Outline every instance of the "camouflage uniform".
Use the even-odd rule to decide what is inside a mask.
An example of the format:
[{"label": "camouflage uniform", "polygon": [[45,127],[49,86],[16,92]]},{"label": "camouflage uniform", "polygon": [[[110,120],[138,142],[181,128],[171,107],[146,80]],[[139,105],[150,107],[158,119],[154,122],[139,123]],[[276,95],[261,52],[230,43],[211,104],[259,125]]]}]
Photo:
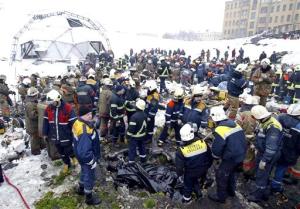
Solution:
[{"label": "camouflage uniform", "polygon": [[69,83],[66,83],[62,84],[61,88],[61,92],[63,93],[62,97],[64,101],[73,105],[74,103],[74,99],[75,91],[74,87],[72,87]]},{"label": "camouflage uniform", "polygon": [[25,115],[26,131],[31,137],[30,143],[31,147],[31,153],[34,155],[40,154],[40,150],[46,146],[41,138],[39,138],[38,127],[38,111],[37,107],[38,101],[36,97],[31,97],[27,96],[26,100],[25,109]]},{"label": "camouflage uniform", "polygon": [[106,137],[108,133],[108,124],[110,116],[109,114],[111,95],[112,97],[112,92],[107,86],[103,86],[102,91],[100,95],[98,106],[99,110],[100,124],[100,136],[102,137]]},{"label": "camouflage uniform", "polygon": [[0,86],[0,116],[2,116],[6,119],[8,119],[10,116],[10,110],[9,106],[12,106],[12,102],[10,98],[9,97],[9,89],[6,83],[4,82],[2,83],[1,81]]},{"label": "camouflage uniform", "polygon": [[254,95],[260,96],[260,105],[266,106],[267,98],[268,97],[272,90],[272,84],[276,78],[275,72],[272,70],[270,66],[268,66],[266,71],[264,72],[265,71],[261,68],[256,69],[252,76],[252,80],[254,83]]}]

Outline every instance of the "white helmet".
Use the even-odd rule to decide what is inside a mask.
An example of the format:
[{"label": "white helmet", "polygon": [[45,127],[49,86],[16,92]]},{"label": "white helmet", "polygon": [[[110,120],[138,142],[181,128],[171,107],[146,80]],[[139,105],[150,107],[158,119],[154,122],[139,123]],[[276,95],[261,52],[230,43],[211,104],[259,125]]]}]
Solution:
[{"label": "white helmet", "polygon": [[150,90],[148,91],[152,91],[156,89],[157,89],[157,85],[155,80],[150,80],[146,82],[146,87]]},{"label": "white helmet", "polygon": [[185,124],[180,130],[180,132],[181,140],[186,142],[191,140],[194,139],[194,131],[193,127],[189,124]]},{"label": "white helmet", "polygon": [[236,66],[235,71],[240,72],[242,72],[246,70],[247,68],[247,64],[240,64]]},{"label": "white helmet", "polygon": [[214,106],[216,107],[212,107],[210,111],[210,115],[213,121],[217,122],[220,121],[227,119],[228,119],[228,118],[223,108],[223,106]]},{"label": "white helmet", "polygon": [[70,77],[76,77],[76,73],[73,71],[72,70],[69,74]]},{"label": "white helmet", "polygon": [[112,86],[113,84],[112,80],[110,78],[107,78],[103,79],[103,84],[107,86]]},{"label": "white helmet", "polygon": [[144,111],[146,107],[146,105],[145,101],[141,99],[137,99],[136,103],[136,107],[140,110]]},{"label": "white helmet", "polygon": [[200,95],[200,96],[204,95],[205,91],[205,88],[201,86],[199,84],[192,87],[192,96]]},{"label": "white helmet", "polygon": [[258,105],[259,103],[260,97],[258,96],[253,96],[249,94],[247,94],[244,99],[244,103],[250,105]]},{"label": "white helmet", "polygon": [[86,74],[88,75],[92,75],[90,74],[95,75],[96,75],[96,73],[94,69],[92,68],[90,68]]},{"label": "white helmet", "polygon": [[161,61],[165,60],[165,57],[163,56],[162,55],[159,59],[159,61]]},{"label": "white helmet", "polygon": [[133,88],[137,87],[136,86],[136,82],[132,79],[130,77],[129,82],[130,86]]},{"label": "white helmet", "polygon": [[184,94],[184,90],[181,88],[179,87],[175,89],[174,95],[174,99],[183,99]]},{"label": "white helmet", "polygon": [[29,85],[31,84],[31,79],[27,77],[23,79],[22,82],[23,84],[28,86]]},{"label": "white helmet", "polygon": [[264,106],[260,105],[255,105],[257,106],[252,107],[251,112],[252,116],[257,119],[257,120],[266,118],[270,116],[271,114]]},{"label": "white helmet", "polygon": [[148,64],[152,64],[152,60],[150,58],[148,61]]},{"label": "white helmet", "polygon": [[264,58],[261,62],[261,65],[267,65],[265,66],[270,65],[271,62],[270,61],[268,58]]},{"label": "white helmet", "polygon": [[[288,73],[292,73],[294,71],[290,68],[285,71]],[[300,71],[300,67],[299,65],[299,69]]]},{"label": "white helmet", "polygon": [[111,79],[115,79],[115,74],[116,70],[115,69],[111,69],[109,75],[110,80]]},{"label": "white helmet", "polygon": [[81,76],[79,80],[79,81],[83,82],[87,81],[87,78],[85,76]]},{"label": "white helmet", "polygon": [[39,93],[38,89],[34,87],[30,87],[27,91],[27,96],[32,97],[38,95]]},{"label": "white helmet", "polygon": [[296,65],[294,69],[296,70],[294,71],[300,71],[300,65],[298,65],[300,64]]},{"label": "white helmet", "polygon": [[287,110],[287,114],[294,116],[299,116],[300,114],[300,103],[295,103],[297,104],[291,104]]},{"label": "white helmet", "polygon": [[95,75],[93,74],[88,74],[87,78],[88,76],[88,79],[95,79]]},{"label": "white helmet", "polygon": [[6,81],[6,75],[2,74],[0,76],[0,80],[2,80]]},{"label": "white helmet", "polygon": [[60,93],[57,91],[53,89],[52,91],[51,89],[51,91],[47,93],[47,101],[53,101],[57,102],[61,100],[62,97]]}]

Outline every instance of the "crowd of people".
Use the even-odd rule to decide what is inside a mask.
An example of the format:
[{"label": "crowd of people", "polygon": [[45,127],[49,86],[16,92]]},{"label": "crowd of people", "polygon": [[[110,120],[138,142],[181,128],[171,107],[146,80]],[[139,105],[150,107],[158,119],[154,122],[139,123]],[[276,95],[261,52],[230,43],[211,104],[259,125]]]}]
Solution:
[{"label": "crowd of people", "polygon": [[[299,159],[300,149],[300,65],[291,65],[277,63],[275,51],[268,59],[264,51],[254,62],[244,57],[244,50],[240,47],[238,57],[234,48],[230,57],[227,49],[221,58],[220,50],[216,49],[216,57],[210,58],[210,50],[202,50],[199,57],[193,59],[182,50],[164,50],[156,48],[135,53],[131,48],[129,54],[115,60],[113,54],[105,54],[99,57],[88,57],[86,61],[81,63],[61,76],[41,78],[37,72],[28,77],[21,77],[18,93],[25,110],[26,130],[31,137],[31,151],[33,155],[39,155],[46,144],[53,143],[64,162],[63,173],[67,172],[80,163],[81,171],[77,194],[86,195],[86,203],[90,205],[100,204],[101,200],[92,193],[95,182],[95,170],[100,158],[100,143],[109,142],[113,148],[118,149],[120,145],[128,142],[128,163],[135,163],[138,155],[141,164],[147,163],[148,144],[154,141],[161,147],[170,146],[169,129],[174,130],[177,149],[175,163],[177,173],[184,183],[183,197],[182,202],[186,204],[191,203],[193,191],[198,199],[202,197],[199,179],[205,179],[212,164],[218,162],[215,176],[217,188],[215,193],[209,193],[208,198],[224,204],[228,197],[235,196],[237,172],[242,167],[245,176],[254,179],[256,188],[247,196],[249,201],[260,202],[267,199],[271,193],[283,193],[283,177],[289,171],[296,177],[300,177],[300,163]],[[7,87],[5,75],[0,75],[0,100],[1,118],[0,129],[3,133],[10,118],[10,108],[13,104],[8,95],[14,93]],[[280,113],[276,116],[265,107],[271,96],[281,103],[290,104],[285,113]],[[165,124],[158,138],[154,138],[155,129],[155,116],[159,110],[165,111]],[[42,132],[39,136],[38,111],[38,103],[46,104],[43,117]],[[218,95],[222,93],[226,95],[217,105],[210,105],[211,101],[216,100],[216,91]],[[167,83],[172,83],[174,88],[167,88]],[[270,174],[275,169],[274,177]]]}]

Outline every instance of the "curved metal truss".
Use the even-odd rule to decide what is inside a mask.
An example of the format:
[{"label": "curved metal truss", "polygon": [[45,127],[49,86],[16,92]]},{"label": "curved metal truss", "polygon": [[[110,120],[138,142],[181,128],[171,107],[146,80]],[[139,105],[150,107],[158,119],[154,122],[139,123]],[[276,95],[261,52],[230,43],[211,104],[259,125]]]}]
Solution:
[{"label": "curved metal truss", "polygon": [[111,50],[111,47],[110,42],[106,34],[106,31],[102,25],[93,21],[89,18],[76,14],[66,11],[60,11],[51,13],[43,14],[39,14],[35,15],[17,32],[13,38],[13,43],[11,48],[10,63],[11,66],[15,59],[17,51],[17,47],[19,43],[19,40],[23,33],[30,30],[31,25],[36,21],[41,20],[55,16],[63,16],[76,18],[80,20],[84,20],[90,24],[90,26],[84,25],[84,27],[86,27],[90,29],[98,31],[101,36],[105,39],[108,49],[106,50]]}]

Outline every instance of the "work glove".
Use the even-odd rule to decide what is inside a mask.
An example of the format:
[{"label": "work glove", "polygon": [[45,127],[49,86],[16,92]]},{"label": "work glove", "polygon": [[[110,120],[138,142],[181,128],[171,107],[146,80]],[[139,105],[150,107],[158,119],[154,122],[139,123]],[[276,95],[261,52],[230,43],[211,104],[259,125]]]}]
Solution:
[{"label": "work glove", "polygon": [[177,123],[179,123],[177,124],[181,126],[182,124],[182,120],[178,119]]},{"label": "work glove", "polygon": [[184,177],[182,176],[181,175],[178,179],[180,183],[183,183],[184,181]]},{"label": "work glove", "polygon": [[267,163],[261,160],[259,163],[259,169],[264,170],[265,170],[266,164]]},{"label": "work glove", "polygon": [[96,160],[91,166],[91,169],[95,169],[97,165],[97,164]]},{"label": "work glove", "polygon": [[116,127],[119,127],[121,123],[119,122],[121,121],[117,121],[116,123]]},{"label": "work glove", "polygon": [[149,123],[151,120],[151,118],[148,117],[147,120]]},{"label": "work glove", "polygon": [[198,130],[198,128],[196,123],[193,123],[192,126],[195,134]]}]

